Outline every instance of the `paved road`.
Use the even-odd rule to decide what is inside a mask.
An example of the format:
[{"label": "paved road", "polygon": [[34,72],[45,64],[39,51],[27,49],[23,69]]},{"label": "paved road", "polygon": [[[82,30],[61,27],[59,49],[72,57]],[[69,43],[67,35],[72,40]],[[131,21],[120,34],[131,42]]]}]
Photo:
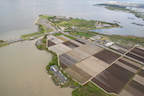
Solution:
[{"label": "paved road", "polygon": [[[142,62],[140,61],[130,57],[126,55],[127,53],[131,51],[131,50],[135,48],[135,46],[129,50],[124,54],[120,53],[109,48],[99,44],[98,43],[89,41],[75,36],[69,34],[60,29],[59,29],[62,34],[63,32],[63,34],[71,36],[83,42],[92,44],[100,47],[115,53],[127,58],[135,61],[144,65],[144,62]],[[55,33],[57,31],[55,28]]]},{"label": "paved road", "polygon": [[[51,26],[55,24],[51,23],[49,20],[45,19],[45,18],[41,19],[38,21],[38,24],[41,24],[44,25],[47,29],[52,29],[53,31],[57,31],[57,29],[56,28],[57,28],[57,26],[54,27],[54,26]],[[56,27],[56,28],[55,28]]]},{"label": "paved road", "polygon": [[100,47],[115,53],[127,58],[135,61],[144,65],[144,62],[142,62],[133,58],[130,57],[126,55],[126,54],[132,50],[134,47],[135,49],[135,46],[129,50],[124,54],[122,54],[109,48],[99,44],[98,43],[89,41],[75,36],[69,34],[62,31],[61,30],[62,33],[73,37],[78,39],[79,40],[83,42],[92,44]]}]

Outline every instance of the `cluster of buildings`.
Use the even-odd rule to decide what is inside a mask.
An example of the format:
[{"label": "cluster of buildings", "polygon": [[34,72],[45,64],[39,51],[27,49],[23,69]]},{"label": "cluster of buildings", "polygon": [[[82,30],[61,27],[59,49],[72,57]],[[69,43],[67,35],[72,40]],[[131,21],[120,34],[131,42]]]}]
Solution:
[{"label": "cluster of buildings", "polygon": [[[102,47],[96,46],[92,43],[85,42],[85,40],[78,39],[78,38],[73,40],[62,35],[57,36],[49,35],[48,37],[47,35],[49,51],[50,50],[51,50],[57,54],[59,59],[59,64],[67,74],[80,84],[83,85],[87,83],[87,82],[91,82],[99,87],[106,92],[111,93],[122,96],[143,96],[144,94],[142,90],[144,90],[144,82],[143,84],[144,76],[143,77],[144,70],[143,64],[144,60],[144,50],[142,47],[132,46],[134,47],[123,46],[118,44],[114,44],[114,42],[110,42],[110,41],[104,44],[104,46],[108,46],[106,47]],[[58,68],[55,65],[50,67],[54,75],[59,81],[62,85],[65,82],[67,82],[67,78],[60,72]],[[94,40],[98,41],[103,40],[101,34],[96,36],[92,37]],[[105,38],[104,40],[106,40],[106,36]]]},{"label": "cluster of buildings", "polygon": [[138,5],[137,4],[127,3],[120,2],[116,1],[109,1],[107,4],[117,5],[122,6],[130,6],[137,7]]},{"label": "cluster of buildings", "polygon": [[102,21],[97,21],[95,24],[95,28],[100,28],[111,27],[111,25],[109,24],[104,24],[100,22]]},{"label": "cluster of buildings", "polygon": [[54,65],[50,67],[50,69],[59,82],[60,85],[64,85],[68,80],[61,72],[57,66],[55,65]]},{"label": "cluster of buildings", "polygon": [[144,12],[144,6],[142,5],[134,4],[130,3],[126,3],[114,1],[111,1],[106,4],[119,6],[122,7],[126,7],[124,8],[128,9],[138,12]]}]

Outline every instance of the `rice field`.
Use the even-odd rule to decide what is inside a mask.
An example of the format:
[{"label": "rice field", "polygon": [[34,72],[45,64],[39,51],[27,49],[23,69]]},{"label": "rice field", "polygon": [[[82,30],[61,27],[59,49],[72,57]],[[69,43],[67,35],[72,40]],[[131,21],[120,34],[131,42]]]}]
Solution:
[{"label": "rice field", "polygon": [[[141,64],[137,63],[136,62],[126,58],[122,57],[119,55],[112,52],[91,44],[87,44],[83,42],[76,39],[72,40],[71,40],[65,36],[59,35],[59,37],[51,36],[48,37],[48,45],[49,49],[57,53],[59,57],[59,63],[60,65],[68,75],[81,84],[85,84],[89,81],[93,82],[96,86],[97,85],[104,90],[109,93],[113,93],[118,94],[121,96],[144,96],[144,68]],[[141,48],[136,47],[133,49],[128,53],[126,55],[131,57],[142,62],[144,62],[144,50]],[[120,53],[124,53],[131,49],[133,47],[125,47],[117,44],[113,46],[118,48]]]},{"label": "rice field", "polygon": [[122,96],[128,96],[132,95],[135,96],[144,96],[144,67],[142,67],[142,69],[137,73],[139,74],[136,74],[132,80],[125,88],[120,94]]},{"label": "rice field", "polygon": [[[93,82],[97,85],[101,87],[103,89],[109,93],[114,93],[119,94],[120,91],[121,93],[121,91],[125,86],[133,77],[138,71],[142,65],[139,64],[135,62],[125,58],[122,58],[120,59],[105,70],[98,75],[92,79],[92,83]],[[127,96],[129,95],[124,95]]]},{"label": "rice field", "polygon": [[114,61],[120,57],[120,56],[114,53],[107,50],[104,50],[100,52],[95,54],[96,55],[92,55],[97,58],[98,58],[103,61],[109,64],[110,64]]},{"label": "rice field", "polygon": [[65,42],[63,44],[73,49],[77,47],[79,47],[79,46],[69,41]]},{"label": "rice field", "polygon": [[142,62],[144,62],[144,50],[136,47],[128,53],[126,55],[131,57],[132,58],[133,58]]}]

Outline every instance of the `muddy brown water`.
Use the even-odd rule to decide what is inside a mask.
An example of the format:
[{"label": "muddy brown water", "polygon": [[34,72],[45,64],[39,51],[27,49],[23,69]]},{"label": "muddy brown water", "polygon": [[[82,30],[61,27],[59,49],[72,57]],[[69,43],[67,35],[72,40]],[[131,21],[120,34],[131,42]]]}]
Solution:
[{"label": "muddy brown water", "polygon": [[35,44],[36,40],[32,40],[34,41],[27,41],[15,43],[7,46],[3,47],[0,48],[0,96],[71,96],[71,93],[72,89],[68,88],[61,88],[55,85],[50,77],[47,73],[46,69],[45,69],[48,62],[50,62],[52,57],[51,54],[44,51],[40,51],[36,49]]}]

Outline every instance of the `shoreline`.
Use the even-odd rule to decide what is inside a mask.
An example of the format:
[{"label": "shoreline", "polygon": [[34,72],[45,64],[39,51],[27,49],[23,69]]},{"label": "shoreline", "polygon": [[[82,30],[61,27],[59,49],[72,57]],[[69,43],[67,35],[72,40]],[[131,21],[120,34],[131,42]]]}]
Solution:
[{"label": "shoreline", "polygon": [[35,26],[37,24],[40,18],[39,16],[38,16],[35,21],[34,24]]},{"label": "shoreline", "polygon": [[[38,33],[37,31],[36,33],[26,34],[26,35],[22,35],[22,36],[28,36],[22,39],[21,37],[20,39],[11,40],[6,42],[6,43],[0,44],[0,47],[5,46],[11,44],[11,43],[15,43],[15,42],[23,41],[23,40],[28,40],[29,37],[29,39],[32,38],[32,37],[35,38],[35,36],[38,36],[38,37],[42,35],[43,36],[45,33],[42,34],[42,33]],[[111,29],[111,28],[122,28],[122,26],[111,26],[111,27],[105,27],[105,28],[93,28],[92,30],[99,30],[99,29],[102,29],[103,30],[103,29]],[[133,36],[133,35],[117,35],[117,36],[122,36],[122,37],[131,36],[136,38],[142,38],[143,37]],[[39,15],[36,19],[34,23],[34,25],[36,25],[40,19],[40,16],[42,16],[42,15]],[[61,17],[65,17],[65,16],[61,16]],[[46,16],[49,16],[49,15],[46,15]],[[107,35],[107,34],[104,34],[104,35]],[[104,23],[105,21],[103,21]],[[107,22],[108,24],[109,22]],[[87,31],[87,30],[84,30]],[[96,32],[96,31],[93,31]],[[111,36],[111,35],[108,35]],[[45,15],[44,15],[45,16]],[[51,16],[51,15],[50,15]],[[101,21],[102,22],[102,21]],[[61,29],[60,30],[61,30]],[[67,31],[67,30],[66,31]],[[99,32],[98,32],[99,33]],[[101,34],[101,33],[100,33]]]},{"label": "shoreline", "polygon": [[129,9],[125,9],[127,8],[122,6],[117,5],[107,4],[93,4],[93,6],[105,7],[103,8],[113,11],[118,11],[123,12],[130,13],[134,15],[135,15],[135,17],[142,19],[144,22],[144,15],[141,14],[144,13],[144,12],[140,12],[133,10]]}]

